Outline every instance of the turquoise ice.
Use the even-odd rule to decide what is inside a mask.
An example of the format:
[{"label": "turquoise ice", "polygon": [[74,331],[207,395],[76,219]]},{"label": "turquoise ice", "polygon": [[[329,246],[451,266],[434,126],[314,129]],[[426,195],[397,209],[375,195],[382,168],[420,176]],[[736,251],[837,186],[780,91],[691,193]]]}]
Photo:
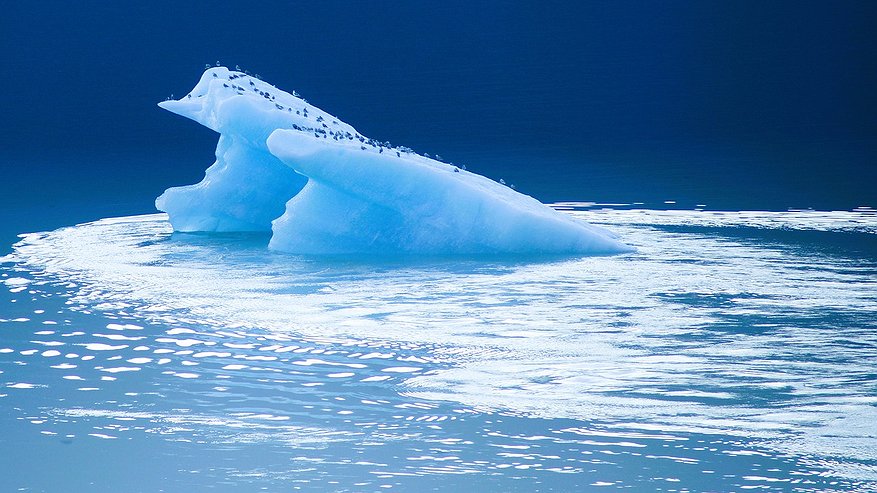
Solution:
[{"label": "turquoise ice", "polygon": [[608,254],[632,251],[611,232],[557,211],[501,183],[400,147],[365,137],[348,124],[302,99],[246,74],[218,67],[207,69],[193,90],[180,99],[162,102],[159,106],[198,122],[220,133],[215,164],[208,169],[204,180],[195,185],[168,189],[156,202],[157,209],[167,212],[174,230],[188,232],[274,231],[269,248],[292,253],[309,254]]}]

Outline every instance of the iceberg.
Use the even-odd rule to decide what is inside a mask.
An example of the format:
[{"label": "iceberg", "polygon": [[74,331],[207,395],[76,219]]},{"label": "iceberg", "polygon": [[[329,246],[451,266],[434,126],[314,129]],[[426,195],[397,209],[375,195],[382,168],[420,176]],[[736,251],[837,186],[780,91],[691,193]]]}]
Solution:
[{"label": "iceberg", "polygon": [[269,249],[309,255],[355,254],[425,254],[429,255],[484,254],[614,254],[633,250],[610,232],[557,211],[499,182],[417,153],[366,137],[338,118],[308,103],[296,93],[289,94],[251,75],[221,67],[207,69],[192,91],[182,98],[158,103],[162,108],[191,119],[219,133],[215,163],[207,169],[203,181],[194,185],[167,189],[156,201],[156,208],[167,213],[174,231],[193,232],[272,231]]}]

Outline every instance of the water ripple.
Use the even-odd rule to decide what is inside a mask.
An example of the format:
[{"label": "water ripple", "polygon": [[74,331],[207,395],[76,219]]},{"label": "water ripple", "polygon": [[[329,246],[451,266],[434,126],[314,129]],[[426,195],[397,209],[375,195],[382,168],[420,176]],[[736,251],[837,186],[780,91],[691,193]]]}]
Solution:
[{"label": "water ripple", "polygon": [[[673,489],[868,490],[877,487],[877,322],[877,258],[872,254],[877,221],[869,211],[845,213],[723,213],[586,209],[573,212],[609,226],[639,249],[634,255],[565,259],[437,259],[394,261],[304,258],[267,252],[263,235],[174,235],[161,215],[111,219],[23,237],[2,265],[0,401],[15,412],[2,423],[7,432],[33,428],[41,437],[68,445],[87,439],[122,444],[155,437],[214,463],[196,466],[201,484],[174,474],[179,484],[226,485],[230,491],[256,481],[271,489],[286,483],[323,491],[449,488],[499,489],[562,490],[597,488]],[[246,460],[242,452],[267,451],[276,459]]]}]

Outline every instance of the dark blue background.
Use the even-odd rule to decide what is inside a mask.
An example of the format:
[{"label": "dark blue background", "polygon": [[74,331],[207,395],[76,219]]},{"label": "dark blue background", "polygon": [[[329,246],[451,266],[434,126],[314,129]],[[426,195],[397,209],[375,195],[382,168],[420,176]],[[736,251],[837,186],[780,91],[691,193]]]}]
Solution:
[{"label": "dark blue background", "polygon": [[0,92],[0,163],[3,179],[0,219],[6,232],[40,229],[100,217],[153,211],[152,199],[168,186],[197,182],[213,158],[215,134],[154,106],[172,93],[179,97],[191,88],[207,63],[239,64],[281,88],[298,92],[369,136],[444,157],[493,178],[503,178],[542,200],[642,201],[660,207],[665,199],[722,209],[807,207],[835,209],[877,204],[877,52],[877,2],[726,1],[488,2],[425,1],[313,2],[143,2],[6,2],[0,14],[0,58],[5,74]]}]

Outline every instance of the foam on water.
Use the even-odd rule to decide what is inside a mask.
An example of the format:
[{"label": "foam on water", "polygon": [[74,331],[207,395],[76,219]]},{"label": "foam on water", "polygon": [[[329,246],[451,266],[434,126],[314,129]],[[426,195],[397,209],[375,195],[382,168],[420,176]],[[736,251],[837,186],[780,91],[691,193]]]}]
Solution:
[{"label": "foam on water", "polygon": [[[614,257],[449,260],[440,258],[375,262],[353,257],[326,259],[269,252],[267,235],[198,235],[174,233],[163,215],[108,219],[50,232],[25,235],[3,263],[4,294],[1,402],[19,410],[4,427],[20,434],[24,424],[49,438],[123,443],[158,436],[213,461],[242,458],[233,468],[204,470],[192,483],[173,475],[177,484],[239,487],[251,480],[270,488],[293,483],[318,489],[359,490],[468,486],[485,490],[561,490],[609,487],[692,490],[772,489],[869,491],[877,486],[877,380],[877,259],[874,254],[877,219],[871,211],[726,213],[582,208],[569,212],[622,233],[638,252]],[[272,450],[279,459],[243,459],[255,447]]]}]

